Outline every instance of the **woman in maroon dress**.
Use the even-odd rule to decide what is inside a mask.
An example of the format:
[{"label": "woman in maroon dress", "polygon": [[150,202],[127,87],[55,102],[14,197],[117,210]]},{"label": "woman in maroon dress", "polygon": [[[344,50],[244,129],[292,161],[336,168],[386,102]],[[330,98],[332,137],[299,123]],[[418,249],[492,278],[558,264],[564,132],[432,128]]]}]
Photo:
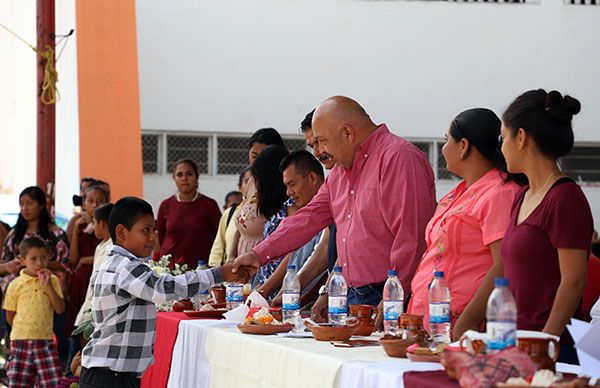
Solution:
[{"label": "woman in maroon dress", "polygon": [[175,163],[173,167],[173,178],[178,190],[176,194],[166,199],[161,203],[158,211],[157,222],[158,233],[161,255],[171,254],[176,261],[182,256],[189,268],[196,268],[198,261],[203,260],[208,262],[210,251],[218,229],[221,213],[219,206],[215,200],[197,192],[199,174],[198,165],[194,161],[187,159],[183,159]]},{"label": "woman in maroon dress", "polygon": [[570,152],[574,142],[571,118],[580,111],[580,101],[555,91],[548,92],[540,89],[526,92],[514,100],[503,115],[502,140],[502,152],[505,156],[509,173],[525,173],[530,184],[522,188],[515,197],[508,229],[505,234],[501,249],[504,271],[518,308],[517,329],[541,331],[561,337],[560,362],[577,363],[576,353],[566,327],[572,317],[582,316],[581,299],[586,283],[587,264],[593,227],[592,217],[589,205],[580,187],[560,170],[557,160]]}]

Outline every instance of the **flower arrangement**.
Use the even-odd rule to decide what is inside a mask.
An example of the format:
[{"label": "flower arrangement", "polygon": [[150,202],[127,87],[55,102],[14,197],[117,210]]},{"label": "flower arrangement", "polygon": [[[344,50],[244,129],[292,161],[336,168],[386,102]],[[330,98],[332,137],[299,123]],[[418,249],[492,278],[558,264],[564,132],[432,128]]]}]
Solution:
[{"label": "flower arrangement", "polygon": [[176,275],[180,275],[188,271],[188,267],[183,256],[176,260],[173,259],[171,254],[161,256],[157,253],[155,253],[150,261],[146,263],[151,268],[160,275],[167,274]]}]

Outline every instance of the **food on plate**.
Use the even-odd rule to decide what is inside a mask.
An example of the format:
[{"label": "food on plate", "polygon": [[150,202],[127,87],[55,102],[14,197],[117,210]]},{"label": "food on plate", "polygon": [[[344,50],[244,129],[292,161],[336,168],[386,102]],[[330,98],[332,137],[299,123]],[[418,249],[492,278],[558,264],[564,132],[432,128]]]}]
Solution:
[{"label": "food on plate", "polygon": [[198,311],[213,311],[215,310],[210,304],[206,304],[202,306]]},{"label": "food on plate", "polygon": [[410,353],[418,355],[437,355],[441,354],[448,345],[442,343],[431,347],[425,346],[418,346],[418,344],[415,344],[408,347],[407,350]]},{"label": "food on plate", "polygon": [[525,387],[553,387],[555,383],[561,380],[560,376],[549,370],[539,370],[530,378],[516,377],[512,377],[508,379],[503,383],[498,383],[497,386],[500,387],[510,387],[514,386]]},{"label": "food on plate", "polygon": [[257,311],[253,313],[248,315],[242,325],[258,324],[256,325],[282,325],[282,323],[274,318],[271,314],[267,308],[262,308]]}]

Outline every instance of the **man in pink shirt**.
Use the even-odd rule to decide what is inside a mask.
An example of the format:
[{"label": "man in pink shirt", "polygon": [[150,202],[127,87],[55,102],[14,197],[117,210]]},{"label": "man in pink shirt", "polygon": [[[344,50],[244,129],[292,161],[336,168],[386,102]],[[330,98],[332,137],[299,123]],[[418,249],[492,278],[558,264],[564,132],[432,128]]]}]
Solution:
[{"label": "man in pink shirt", "polygon": [[327,153],[336,165],[312,201],[292,217],[284,220],[275,232],[251,251],[238,257],[234,264],[234,270],[243,265],[256,272],[260,265],[298,248],[304,244],[321,229],[335,221],[337,229],[338,265],[342,267],[343,275],[348,284],[348,304],[379,304],[388,269],[395,269],[407,296],[410,291],[411,280],[426,246],[424,236],[425,228],[434,211],[435,203],[434,175],[426,155],[409,142],[391,133],[385,124],[376,125],[358,103],[347,97],[336,96],[326,100],[317,107],[313,119],[313,132],[321,150]]}]

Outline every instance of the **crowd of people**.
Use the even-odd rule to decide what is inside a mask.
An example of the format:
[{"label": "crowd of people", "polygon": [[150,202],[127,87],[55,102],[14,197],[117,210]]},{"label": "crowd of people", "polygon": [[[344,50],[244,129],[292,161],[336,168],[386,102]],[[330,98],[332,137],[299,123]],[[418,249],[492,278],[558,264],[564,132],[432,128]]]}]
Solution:
[{"label": "crowd of people", "polygon": [[[3,248],[0,264],[3,309],[0,318],[0,335],[10,334],[9,381],[13,386],[31,386],[35,379],[42,386],[54,386],[67,366],[81,378],[81,386],[139,386],[138,376],[151,364],[157,303],[193,295],[221,281],[247,281],[275,306],[281,305],[281,288],[287,265],[295,264],[302,288],[301,305],[311,307],[311,317],[317,321],[327,320],[327,281],[334,266],[340,266],[348,287],[348,304],[367,304],[380,307],[388,269],[396,270],[405,293],[406,312],[422,315],[428,328],[428,289],[435,271],[443,271],[451,294],[451,321],[454,339],[469,329],[484,329],[486,304],[496,277],[506,277],[518,307],[518,328],[541,331],[561,337],[561,361],[578,363],[572,340],[565,328],[571,317],[587,319],[600,290],[593,291],[587,303],[582,303],[588,277],[598,275],[600,261],[590,250],[596,244],[590,207],[580,187],[560,170],[558,159],[569,154],[574,142],[572,119],[580,110],[579,100],[541,89],[524,92],[509,105],[501,119],[490,109],[476,108],[463,111],[450,121],[442,153],[448,169],[461,181],[440,200],[436,202],[434,174],[427,156],[410,142],[392,133],[385,124],[376,124],[355,100],[337,95],[322,102],[301,121],[300,127],[309,150],[288,151],[279,133],[273,128],[260,128],[248,140],[248,167],[240,172],[237,190],[227,193],[222,211],[216,201],[199,192],[199,166],[191,159],[175,161],[171,170],[177,193],[161,202],[156,218],[149,203],[129,196],[111,204],[109,183],[85,177],[73,202],[79,208],[64,231],[56,225],[47,210],[45,193],[38,187],[27,187],[19,196],[21,210],[15,227],[0,226]],[[207,267],[178,276],[160,276],[143,262],[153,255],[172,255],[191,269]]]}]

